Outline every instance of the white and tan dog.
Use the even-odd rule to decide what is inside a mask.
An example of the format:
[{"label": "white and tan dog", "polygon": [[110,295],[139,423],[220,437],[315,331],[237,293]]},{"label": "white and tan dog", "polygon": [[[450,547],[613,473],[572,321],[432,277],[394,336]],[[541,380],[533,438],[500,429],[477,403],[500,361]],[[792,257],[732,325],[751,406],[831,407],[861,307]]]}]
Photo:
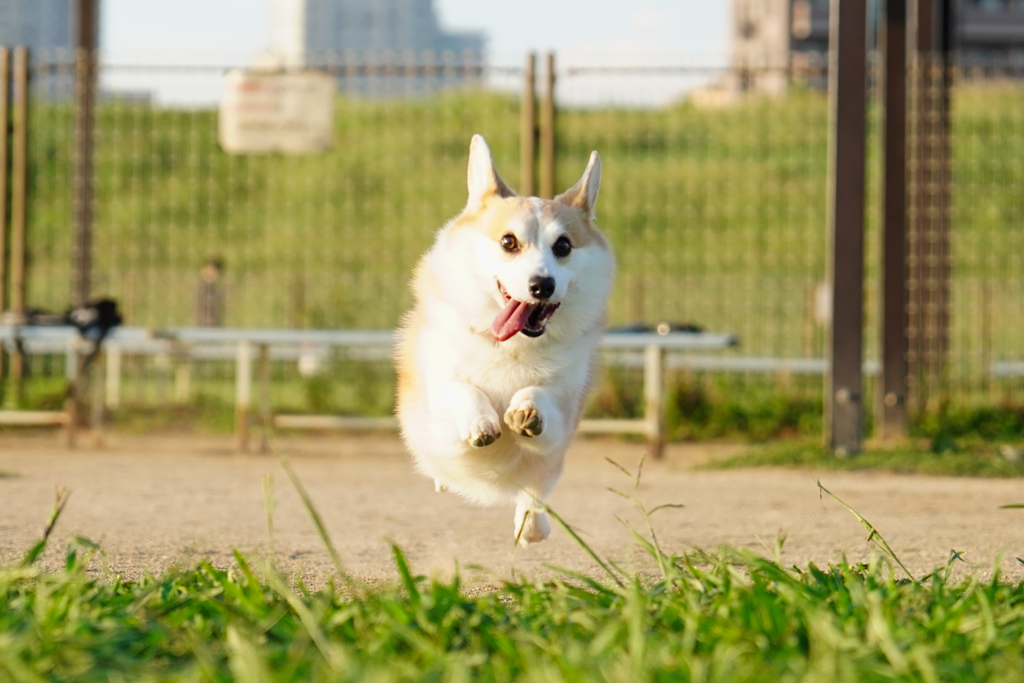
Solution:
[{"label": "white and tan dog", "polygon": [[515,538],[524,545],[546,539],[551,531],[547,518],[535,503],[548,495],[562,472],[564,455],[577,427],[595,361],[595,349],[605,327],[605,310],[614,275],[614,259],[608,242],[593,222],[601,172],[600,156],[593,152],[580,182],[553,200],[517,196],[497,175],[487,143],[478,134],[471,141],[468,175],[469,200],[464,210],[440,230],[435,243],[418,264],[411,284],[417,304],[403,321],[398,348],[398,414],[404,439],[420,471],[433,478],[438,491],[450,490],[482,505],[516,501]]}]

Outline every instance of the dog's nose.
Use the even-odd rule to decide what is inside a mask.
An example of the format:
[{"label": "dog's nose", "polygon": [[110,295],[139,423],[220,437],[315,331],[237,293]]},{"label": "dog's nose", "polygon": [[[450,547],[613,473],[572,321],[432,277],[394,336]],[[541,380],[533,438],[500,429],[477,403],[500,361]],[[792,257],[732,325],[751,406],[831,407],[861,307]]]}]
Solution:
[{"label": "dog's nose", "polygon": [[530,280],[529,287],[531,294],[536,298],[542,300],[546,300],[551,297],[555,290],[555,280],[551,277],[535,277]]}]

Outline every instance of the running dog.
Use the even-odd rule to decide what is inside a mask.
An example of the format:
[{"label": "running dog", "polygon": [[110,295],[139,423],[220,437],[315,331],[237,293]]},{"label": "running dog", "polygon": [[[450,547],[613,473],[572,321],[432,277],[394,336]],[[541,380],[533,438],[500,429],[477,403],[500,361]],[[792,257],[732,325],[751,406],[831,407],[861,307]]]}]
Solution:
[{"label": "running dog", "polygon": [[550,493],[562,471],[565,453],[576,430],[595,364],[595,349],[604,330],[606,304],[614,277],[615,264],[610,244],[594,223],[594,210],[600,186],[601,160],[594,151],[579,182],[553,200],[517,196],[496,173],[489,146],[478,134],[471,141],[468,170],[468,201],[465,209],[438,232],[435,243],[416,266],[411,286],[417,304],[403,319],[397,349],[398,391],[397,411],[403,438],[420,472],[434,479],[437,491],[451,491],[479,504],[515,503],[514,531],[517,542],[525,546],[546,539],[551,529],[540,502]]}]

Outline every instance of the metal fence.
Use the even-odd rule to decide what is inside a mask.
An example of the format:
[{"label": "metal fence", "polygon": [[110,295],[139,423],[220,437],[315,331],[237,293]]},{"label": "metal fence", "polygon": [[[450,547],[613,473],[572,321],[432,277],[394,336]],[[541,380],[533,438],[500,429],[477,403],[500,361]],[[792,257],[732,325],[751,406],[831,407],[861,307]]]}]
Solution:
[{"label": "metal fence", "polygon": [[[96,113],[91,293],[116,298],[132,325],[159,327],[211,323],[242,327],[389,329],[411,302],[406,281],[438,227],[461,209],[465,199],[465,168],[469,137],[481,132],[492,146],[499,171],[513,186],[521,176],[522,65],[517,60],[483,64],[461,57],[330,55],[318,64],[339,76],[333,151],[307,156],[227,154],[218,147],[216,99],[227,66],[101,65]],[[620,272],[610,305],[611,325],[683,323],[738,336],[738,349],[683,365],[682,375],[728,373],[771,392],[818,398],[824,346],[828,111],[824,64],[802,59],[782,72],[783,91],[759,96],[738,91],[747,73],[694,65],[613,66],[608,63],[556,64],[554,146],[550,167],[557,192],[575,182],[591,149],[600,150],[605,168],[597,218],[616,248]],[[1018,67],[954,68],[949,175],[952,267],[944,396],[959,403],[1013,402],[1023,375],[1024,280],[1021,224],[1024,200],[1024,75]],[[33,60],[29,134],[26,305],[60,312],[72,299],[74,149],[73,60],[40,54]],[[877,358],[878,164],[877,124],[870,126],[866,351]],[[388,370],[370,372],[379,387],[331,404],[335,410],[358,410],[361,401],[388,410]],[[137,360],[138,399],[170,395],[149,379],[172,375],[159,358]],[[60,372],[60,360],[37,359],[36,377]],[[637,409],[598,392],[607,411]],[[288,400],[298,404],[316,393],[308,384]],[[298,377],[293,366],[280,365],[279,378]],[[362,372],[344,360],[344,374]]]}]

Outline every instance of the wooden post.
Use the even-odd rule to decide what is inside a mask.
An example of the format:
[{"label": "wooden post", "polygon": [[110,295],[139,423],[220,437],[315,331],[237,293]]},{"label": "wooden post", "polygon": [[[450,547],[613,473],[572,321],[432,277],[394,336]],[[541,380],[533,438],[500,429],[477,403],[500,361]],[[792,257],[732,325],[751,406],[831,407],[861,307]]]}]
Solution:
[{"label": "wooden post", "polygon": [[825,445],[838,456],[857,454],[861,447],[863,416],[862,393],[863,297],[863,243],[864,237],[866,110],[866,57],[867,9],[866,0],[832,0],[830,19],[829,84],[830,118],[829,163],[829,246],[828,269],[832,292],[832,320],[828,350],[830,361],[826,378],[826,404]]},{"label": "wooden post", "polygon": [[[28,47],[20,46],[14,50],[14,100],[12,154],[10,265],[10,311],[14,320],[19,323],[24,313],[26,294],[26,255],[27,185],[29,54]],[[10,355],[9,391],[4,403],[16,409],[21,403],[24,359],[19,349],[13,348]]]},{"label": "wooden post", "polygon": [[519,194],[523,196],[533,196],[535,192],[535,166],[537,129],[536,120],[535,75],[536,55],[533,51],[526,54],[524,73],[524,80],[521,104],[520,153],[520,175]]},{"label": "wooden post", "polygon": [[881,278],[880,353],[881,366],[876,395],[876,414],[878,418],[878,436],[884,440],[905,437],[907,421],[907,309],[906,160],[906,0],[886,0],[885,15],[879,23],[879,42],[883,58],[883,147],[884,165],[882,184]]},{"label": "wooden post", "polygon": [[248,453],[249,441],[249,420],[251,401],[251,373],[252,369],[251,356],[251,344],[247,341],[240,341],[237,347],[236,368],[236,449],[241,453]]},{"label": "wooden post", "polygon": [[108,410],[116,410],[120,407],[121,387],[121,370],[122,354],[120,346],[115,342],[108,341],[105,345],[105,366],[106,376],[105,405]]},{"label": "wooden post", "polygon": [[664,348],[658,345],[650,345],[645,347],[644,358],[644,380],[645,414],[647,445],[647,452],[654,460],[663,458],[664,428],[663,422],[664,406],[664,366],[665,352]]},{"label": "wooden post", "polygon": [[93,146],[95,83],[95,60],[97,44],[97,27],[96,0],[76,0],[76,72],[74,197],[74,224],[72,302],[74,306],[84,306],[90,298],[93,188]]},{"label": "wooden post", "polygon": [[259,344],[259,351],[260,405],[261,435],[259,453],[265,454],[270,452],[269,433],[272,417],[271,410],[270,387],[271,379],[270,348],[268,344]]},{"label": "wooden post", "polygon": [[555,78],[555,56],[553,52],[549,52],[546,57],[546,71],[541,105],[539,134],[540,140],[540,186],[538,196],[547,199],[553,198],[555,194],[555,107],[554,100]]},{"label": "wooden post", "polygon": [[[0,47],[0,319],[6,309],[7,253],[8,226],[7,218],[8,156],[9,105],[10,79],[10,50],[5,47]],[[0,342],[0,388],[2,384],[4,360],[4,346]],[[0,399],[4,396],[0,390]]]},{"label": "wooden post", "polygon": [[103,375],[100,364],[106,360],[105,353],[103,358],[96,358],[89,370],[89,380],[92,391],[90,406],[90,429],[94,448],[102,448],[104,444],[104,388]]},{"label": "wooden post", "polygon": [[178,404],[187,404],[190,398],[191,392],[192,359],[190,355],[175,357],[174,376],[174,401]]},{"label": "wooden post", "polygon": [[[8,151],[9,109],[10,75],[10,50],[5,47],[0,47],[0,314],[6,309],[6,284],[7,272],[6,268],[7,254],[6,248],[8,231],[7,214]],[[0,353],[0,374],[2,374],[2,353]]]}]

